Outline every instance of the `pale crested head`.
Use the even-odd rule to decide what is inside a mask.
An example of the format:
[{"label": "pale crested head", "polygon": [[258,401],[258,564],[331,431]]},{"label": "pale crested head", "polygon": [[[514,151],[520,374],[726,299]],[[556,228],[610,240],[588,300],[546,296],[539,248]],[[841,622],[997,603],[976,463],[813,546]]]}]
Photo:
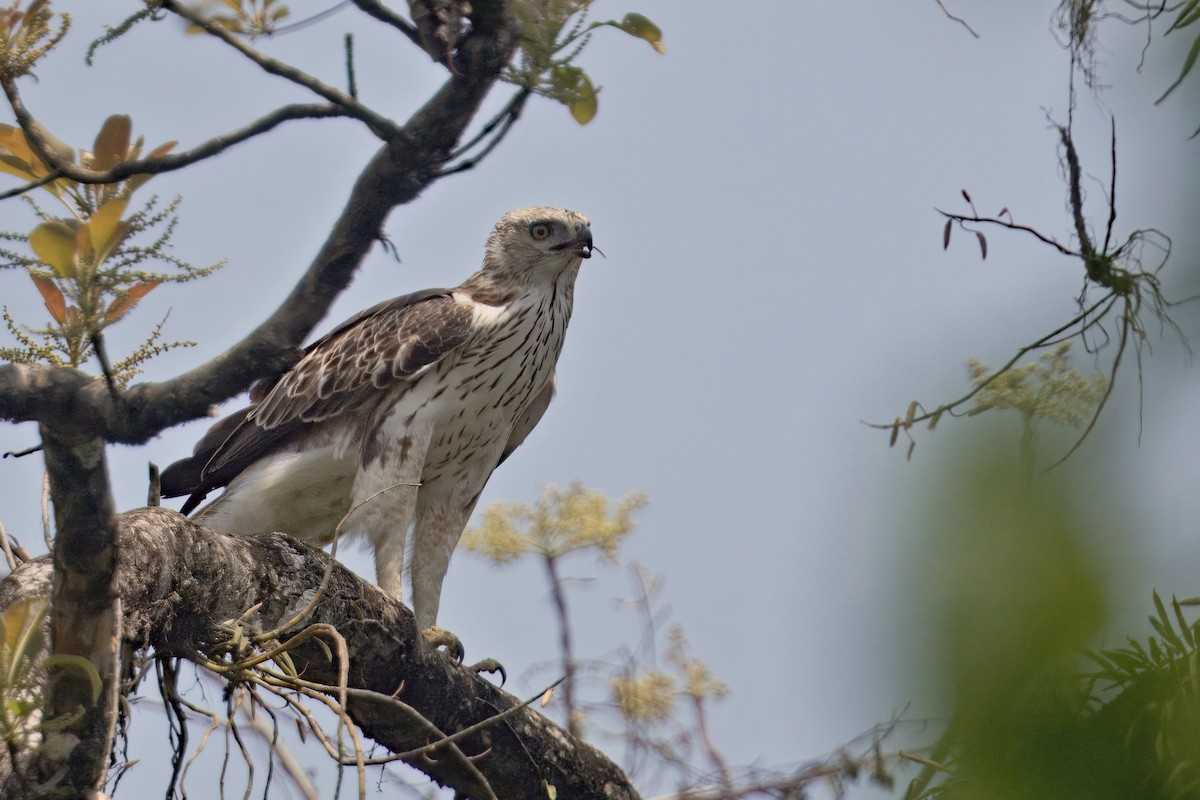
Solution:
[{"label": "pale crested head", "polygon": [[513,210],[504,215],[496,225],[488,239],[483,271],[518,273],[544,273],[556,274],[570,267],[578,267],[582,259],[590,258],[593,245],[589,219],[576,211],[547,207],[530,207]]}]

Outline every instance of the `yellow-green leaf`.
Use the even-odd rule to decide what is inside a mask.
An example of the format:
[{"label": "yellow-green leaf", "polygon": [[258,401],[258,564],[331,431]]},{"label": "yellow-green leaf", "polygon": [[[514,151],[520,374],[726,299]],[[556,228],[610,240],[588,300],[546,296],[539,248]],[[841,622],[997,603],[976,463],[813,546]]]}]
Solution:
[{"label": "yellow-green leaf", "polygon": [[88,264],[94,263],[95,252],[95,248],[91,237],[89,228],[85,225],[80,224],[74,227],[76,242],[76,256],[77,262]]},{"label": "yellow-green leaf", "polygon": [[129,115],[111,115],[105,121],[95,141],[92,162],[92,168],[100,171],[107,171],[125,159],[129,149],[132,125]]},{"label": "yellow-green leaf", "polygon": [[178,142],[173,140],[160,145],[152,150],[147,156],[147,158],[157,158],[167,154],[176,146]]},{"label": "yellow-green leaf", "polygon": [[590,80],[586,75],[582,75],[578,87],[578,92],[575,98],[568,103],[568,107],[573,118],[581,125],[586,125],[594,118],[597,112],[597,99],[595,90]]},{"label": "yellow-green leaf", "polygon": [[628,13],[617,26],[622,30],[631,35],[646,41],[660,54],[665,54],[665,46],[662,41],[662,30],[646,17],[636,13]]},{"label": "yellow-green leaf", "polygon": [[82,673],[88,678],[91,684],[93,705],[98,700],[102,689],[102,681],[98,672],[93,664],[83,656],[67,654],[54,654],[45,659],[43,666],[48,669],[53,667],[70,668]]},{"label": "yellow-green leaf", "polygon": [[127,289],[125,293],[115,298],[109,306],[105,314],[105,323],[110,325],[134,307],[139,300],[159,285],[158,281],[137,283]]},{"label": "yellow-green leaf", "polygon": [[74,230],[62,222],[55,220],[40,224],[30,233],[29,242],[34,252],[41,261],[49,266],[61,277],[68,278],[74,275],[76,267],[76,234]]},{"label": "yellow-green leaf", "polygon": [[17,156],[0,150],[0,171],[14,175],[28,181],[34,181],[38,176],[34,174],[29,163]]},{"label": "yellow-green leaf", "polygon": [[62,292],[53,281],[30,274],[30,276],[43,298],[46,307],[54,320],[61,325],[65,323],[67,316],[65,297]]},{"label": "yellow-green leaf", "polygon": [[25,138],[24,133],[21,129],[8,125],[0,125],[0,148],[28,165],[32,164],[38,160],[34,155]]},{"label": "yellow-green leaf", "polygon": [[122,217],[126,209],[128,202],[127,198],[114,198],[106,202],[92,215],[87,224],[92,242],[96,250],[102,257],[106,257],[119,241],[119,237],[125,233],[127,228],[121,225]]},{"label": "yellow-green leaf", "polygon": [[[32,120],[32,126],[40,136],[44,144],[44,148],[53,158],[59,162],[73,163],[75,159],[74,149],[68,144],[55,136],[43,125],[38,120]],[[40,166],[41,162],[39,158],[35,163]]]},{"label": "yellow-green leaf", "polygon": [[3,632],[3,641],[10,655],[16,650],[23,649],[21,640],[27,637],[30,632],[36,629],[40,632],[40,628],[46,608],[46,601],[42,598],[28,598],[13,602],[0,616],[0,628]]}]

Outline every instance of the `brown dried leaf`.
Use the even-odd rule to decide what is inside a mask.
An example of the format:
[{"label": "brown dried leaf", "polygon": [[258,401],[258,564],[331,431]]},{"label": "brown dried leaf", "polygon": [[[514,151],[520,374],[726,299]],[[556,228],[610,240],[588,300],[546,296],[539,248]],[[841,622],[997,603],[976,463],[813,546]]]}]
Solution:
[{"label": "brown dried leaf", "polygon": [[131,118],[127,115],[111,115],[105,121],[95,141],[92,159],[92,168],[99,171],[107,171],[126,158],[130,146],[132,125]]},{"label": "brown dried leaf", "polygon": [[908,408],[904,424],[904,427],[906,431],[912,427],[918,408],[918,402],[913,400]]},{"label": "brown dried leaf", "polygon": [[987,257],[987,242],[983,233],[977,231],[976,233],[980,246],[982,258],[985,261]]},{"label": "brown dried leaf", "polygon": [[546,690],[543,694],[540,699],[540,705],[543,709],[548,705],[553,697],[554,691],[553,687]]},{"label": "brown dried leaf", "polygon": [[30,274],[30,276],[43,298],[46,307],[54,320],[60,324],[64,324],[68,317],[65,298],[62,292],[53,281]]},{"label": "brown dried leaf", "polygon": [[889,443],[889,448],[895,445],[897,441],[901,422],[898,416],[892,426],[892,430]]},{"label": "brown dried leaf", "polygon": [[138,283],[132,286],[122,295],[114,299],[107,309],[105,316],[106,325],[116,321],[135,306],[139,300],[159,285],[158,281]]},{"label": "brown dried leaf", "polygon": [[943,250],[948,249],[951,237],[953,219],[947,219],[943,233]]}]

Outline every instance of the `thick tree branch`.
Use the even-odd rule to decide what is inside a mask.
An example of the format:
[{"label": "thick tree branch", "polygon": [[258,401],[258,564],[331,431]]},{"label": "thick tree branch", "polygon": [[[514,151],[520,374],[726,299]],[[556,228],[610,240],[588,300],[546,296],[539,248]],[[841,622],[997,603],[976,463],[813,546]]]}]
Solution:
[{"label": "thick tree branch", "polygon": [[516,31],[502,12],[502,3],[478,2],[476,6],[477,24],[455,53],[458,71],[369,162],[354,186],[345,208],[307,272],[273,314],[229,351],[185,374],[160,384],[136,384],[114,401],[100,385],[75,370],[11,364],[0,366],[0,419],[19,421],[36,420],[88,430],[109,442],[140,443],[175,424],[205,416],[210,406],[241,392],[258,378],[287,370],[296,360],[299,345],[324,316],[334,299],[349,283],[356,268],[380,235],[385,220],[393,207],[409,202],[439,177],[440,171],[516,46]]},{"label": "thick tree branch", "polygon": [[[416,750],[436,740],[429,728],[398,712],[391,695],[419,712],[436,729],[449,734],[517,709],[457,743],[498,798],[546,797],[545,785],[555,786],[558,796],[579,800],[638,798],[624,773],[594,748],[573,738],[540,714],[425,644],[408,609],[334,562],[327,589],[307,619],[282,633],[283,637],[313,623],[334,626],[345,640],[349,656],[348,685],[352,690],[347,711],[367,736],[394,752]],[[243,617],[250,608],[262,603],[247,623],[261,631],[285,624],[308,604],[329,563],[328,555],[279,534],[247,540],[216,534],[168,509],[146,508],[117,516],[118,588],[124,610],[123,633],[125,640],[154,647],[158,653],[192,658],[229,636],[221,621]],[[52,565],[44,559],[23,565],[0,584],[0,611],[21,598],[46,593]],[[481,796],[477,779],[444,751],[433,758],[412,757],[411,765],[470,797]],[[289,653],[300,674],[311,684],[336,684],[340,665],[315,644],[304,644]],[[0,773],[0,785],[12,776]]]},{"label": "thick tree branch", "polygon": [[54,577],[50,618],[51,646],[53,656],[84,659],[91,669],[74,662],[51,668],[46,685],[45,719],[50,721],[45,743],[31,773],[36,783],[62,788],[50,796],[75,797],[103,786],[117,717],[120,600],[115,589],[116,533],[114,510],[104,459],[104,441],[93,436],[71,434],[43,425],[42,436],[58,534],[53,549]]}]

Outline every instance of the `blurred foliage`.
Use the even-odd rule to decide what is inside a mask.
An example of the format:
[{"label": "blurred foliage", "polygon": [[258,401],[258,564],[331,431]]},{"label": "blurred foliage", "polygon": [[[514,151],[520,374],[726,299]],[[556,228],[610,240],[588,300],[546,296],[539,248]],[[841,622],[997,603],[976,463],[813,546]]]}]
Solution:
[{"label": "blurred foliage", "polygon": [[54,30],[51,24],[53,16],[48,0],[33,0],[23,12],[20,8],[21,0],[14,0],[6,7],[0,8],[0,76],[10,80],[20,76],[31,74],[34,64],[62,40],[70,26],[70,17],[65,14],[60,14],[58,30]]},{"label": "blurred foliage", "polygon": [[[983,386],[974,397],[968,414],[973,415],[993,408],[1017,410],[1025,420],[1043,419],[1062,425],[1078,427],[1091,417],[1107,390],[1107,377],[1096,370],[1088,377],[1070,366],[1070,341],[1063,341],[1053,350],[1042,355],[1038,360],[1014,366]],[[966,363],[972,383],[979,385],[991,377],[992,369],[977,359],[972,358]]]},{"label": "blurred foliage", "polygon": [[520,59],[502,76],[505,80],[533,92],[553,99],[566,106],[575,120],[582,125],[591,121],[596,114],[598,89],[585,71],[573,62],[590,41],[591,33],[600,27],[612,27],[648,42],[660,55],[665,53],[662,31],[642,14],[629,13],[620,21],[612,20],[588,23],[587,18],[593,0],[512,0],[509,7],[522,24]]},{"label": "blurred foliage", "polygon": [[611,503],[602,492],[587,489],[577,480],[563,490],[554,485],[547,486],[535,506],[503,501],[492,502],[482,511],[482,525],[464,530],[460,546],[469,551],[479,553],[497,565],[509,564],[527,554],[536,554],[548,559],[557,559],[572,552],[594,550],[609,562],[616,562],[621,540],[633,530],[632,513],[648,504],[646,496],[639,492],[631,493],[617,503]]},{"label": "blurred foliage", "polygon": [[[253,38],[274,33],[280,23],[290,15],[289,7],[275,0],[210,0],[206,5],[216,10],[205,15],[208,20],[229,31]],[[188,34],[204,34],[205,29],[195,24],[189,24],[185,29]]]},{"label": "blurred foliage", "polygon": [[[0,358],[16,362],[36,362],[77,367],[95,354],[97,335],[126,315],[147,294],[163,283],[189,281],[209,274],[222,264],[199,268],[170,253],[179,197],[160,208],[156,196],[129,213],[131,195],[152,176],[142,173],[108,184],[84,184],[62,177],[39,185],[68,212],[56,217],[25,196],[41,221],[30,233],[0,232],[1,241],[27,245],[28,251],[0,246],[0,267],[24,268],[41,296],[52,320],[43,328],[19,324],[5,307],[3,314],[6,326],[21,346],[0,348]],[[78,152],[41,131],[54,159],[102,172],[141,157],[144,139],[132,140],[131,118],[116,114],[105,121],[91,149]],[[0,170],[33,184],[54,177],[54,168],[40,157],[22,129],[0,124]],[[111,376],[119,385],[127,382],[140,371],[140,365],[158,353],[191,343],[161,341],[161,322],[134,352],[111,365]],[[148,152],[147,159],[166,155],[176,144],[171,141]],[[147,270],[147,264],[162,262],[177,268],[171,273]]]},{"label": "blurred foliage", "polygon": [[[1073,57],[1088,86],[1094,90],[1100,87],[1097,69],[1098,25],[1107,20],[1116,20],[1130,24],[1146,24],[1149,42],[1150,25],[1164,15],[1172,21],[1163,36],[1190,28],[1200,20],[1200,0],[1180,0],[1176,2],[1127,0],[1115,3],[1104,0],[1061,0],[1054,16],[1056,28],[1065,36]],[[1192,71],[1200,55],[1200,32],[1197,32],[1186,54],[1179,75],[1155,102],[1160,104],[1179,87]],[[1191,136],[1200,135],[1199,128]]]},{"label": "blurred foliage", "polygon": [[1028,481],[1024,470],[1003,466],[993,454],[1000,448],[979,448],[983,460],[957,465],[943,490],[934,494],[929,534],[916,555],[919,564],[917,580],[931,588],[931,606],[919,622],[932,632],[938,665],[928,677],[952,709],[943,738],[927,755],[913,758],[925,766],[907,790],[906,798],[965,798],[969,800],[1013,800],[1028,798],[1200,798],[1200,672],[1196,645],[1200,627],[1186,620],[1182,603],[1174,602],[1170,611],[1155,594],[1154,634],[1144,644],[1131,638],[1124,648],[1088,651],[1105,628],[1107,575],[1101,537],[1072,509],[1083,505],[1083,498],[1063,482]]}]

